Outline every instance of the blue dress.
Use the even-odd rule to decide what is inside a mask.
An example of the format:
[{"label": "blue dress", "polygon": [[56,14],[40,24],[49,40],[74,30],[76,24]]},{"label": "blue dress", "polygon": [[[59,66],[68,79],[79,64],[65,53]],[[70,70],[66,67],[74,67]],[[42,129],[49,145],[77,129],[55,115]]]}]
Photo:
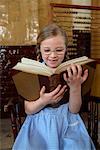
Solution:
[{"label": "blue dress", "polygon": [[80,114],[74,114],[69,111],[68,107],[68,103],[66,104],[60,105],[60,106],[56,108],[48,107],[43,109],[39,112],[33,115],[28,115],[25,120],[25,121],[22,126],[13,146],[12,150],[95,150],[94,144],[93,143],[90,137],[82,120],[79,115]]}]

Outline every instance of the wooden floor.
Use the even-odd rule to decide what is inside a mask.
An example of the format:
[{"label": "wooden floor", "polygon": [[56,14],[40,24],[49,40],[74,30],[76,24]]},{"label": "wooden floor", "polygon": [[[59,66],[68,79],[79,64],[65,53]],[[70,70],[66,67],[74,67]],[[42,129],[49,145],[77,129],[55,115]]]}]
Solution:
[{"label": "wooden floor", "polygon": [[[13,136],[12,132],[10,119],[0,119],[0,150],[11,150],[11,149],[13,142]],[[100,121],[99,123],[99,143],[100,141]],[[98,147],[98,150],[100,150],[100,147]]]},{"label": "wooden floor", "polygon": [[11,150],[11,149],[13,142],[13,137],[11,125],[10,119],[0,119],[0,150]]}]

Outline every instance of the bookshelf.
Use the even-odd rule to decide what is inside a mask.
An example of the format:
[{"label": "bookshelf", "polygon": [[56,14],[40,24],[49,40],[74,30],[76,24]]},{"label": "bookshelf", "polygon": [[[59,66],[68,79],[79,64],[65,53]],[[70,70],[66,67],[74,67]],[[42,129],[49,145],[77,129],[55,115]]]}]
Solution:
[{"label": "bookshelf", "polygon": [[80,56],[86,55],[86,56],[98,59],[100,58],[100,7],[92,6],[88,6],[72,5],[62,4],[50,3],[51,9],[50,23],[51,22],[55,22],[65,30],[68,36],[69,43],[68,46],[68,52],[69,58],[74,58]]},{"label": "bookshelf", "polygon": [[1,80],[0,89],[0,94],[1,92],[0,100],[1,116],[0,116],[1,118],[5,118],[9,117],[10,114],[8,114],[5,112],[4,111],[4,105],[6,105],[9,101],[13,101],[13,103],[17,103],[19,98],[19,97],[14,84],[12,78],[12,68],[17,62],[21,60],[22,57],[26,57],[31,59],[35,59],[36,57],[35,49],[35,45],[30,45],[32,46],[0,46],[0,82]]}]

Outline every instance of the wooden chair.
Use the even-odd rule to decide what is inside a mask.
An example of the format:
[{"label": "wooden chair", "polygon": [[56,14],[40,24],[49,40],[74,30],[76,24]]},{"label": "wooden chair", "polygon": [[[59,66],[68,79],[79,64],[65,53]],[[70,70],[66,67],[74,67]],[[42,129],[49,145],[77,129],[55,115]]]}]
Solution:
[{"label": "wooden chair", "polygon": [[96,69],[95,71],[93,83],[91,89],[91,94],[90,92],[91,97],[91,101],[89,109],[90,109],[90,117],[91,123],[89,125],[90,132],[93,139],[95,143],[95,145],[98,145],[99,141],[98,140],[98,136],[99,132],[98,134],[99,127],[98,129],[99,123],[99,118],[100,120],[99,112],[100,96],[100,59],[98,59],[97,62]]},{"label": "wooden chair", "polygon": [[22,101],[18,101],[14,103],[11,99],[7,104],[7,105],[4,106],[4,111],[10,113],[10,116],[12,128],[13,136],[14,140],[15,140],[18,133],[22,125],[26,115],[25,115],[24,111],[23,102]]},{"label": "wooden chair", "polygon": [[[6,106],[5,104],[6,111],[9,111],[11,120],[12,128],[14,139],[14,141],[22,125],[26,115],[25,115],[23,103],[25,101],[21,100],[20,96],[16,99],[19,99],[15,102],[15,104],[13,100],[10,100]],[[83,113],[86,112],[88,117],[88,130],[90,134],[91,135],[90,124],[94,123],[93,122],[92,118],[91,117],[91,113],[92,115],[91,110],[91,105],[90,101],[92,100],[90,94],[91,90],[91,87],[87,87],[88,89],[90,88],[90,89],[87,94],[88,95],[84,96],[84,100],[83,101],[85,100],[86,104],[85,108],[82,109],[81,114],[83,110]],[[96,140],[98,139],[93,137],[93,136],[90,136],[94,139],[95,142]],[[86,93],[84,88],[83,92],[84,90],[84,93]],[[89,84],[90,86],[90,81]]]}]

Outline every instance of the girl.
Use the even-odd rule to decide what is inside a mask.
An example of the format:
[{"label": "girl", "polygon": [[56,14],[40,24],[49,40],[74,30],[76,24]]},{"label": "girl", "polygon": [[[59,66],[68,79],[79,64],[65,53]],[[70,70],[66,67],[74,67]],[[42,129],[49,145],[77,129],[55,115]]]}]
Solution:
[{"label": "girl", "polygon": [[[40,98],[35,101],[25,101],[25,111],[27,115],[26,119],[17,137],[13,146],[13,150],[68,150],[66,149],[73,150],[95,150],[95,148],[80,117],[78,113],[82,104],[81,91],[81,85],[87,78],[88,74],[88,70],[86,70],[82,74],[82,69],[80,65],[76,65],[72,64],[66,69],[68,74],[64,73],[63,76],[64,80],[66,81],[66,85],[63,86],[59,85],[52,92],[48,93],[45,92],[46,88],[43,86],[40,92]],[[54,69],[64,61],[65,61],[66,57],[67,49],[67,43],[68,45],[66,33],[58,26],[54,24],[50,24],[45,27],[40,33],[37,39],[37,48],[38,60],[41,61],[51,68]],[[66,95],[68,86],[69,88],[69,101]]]}]

